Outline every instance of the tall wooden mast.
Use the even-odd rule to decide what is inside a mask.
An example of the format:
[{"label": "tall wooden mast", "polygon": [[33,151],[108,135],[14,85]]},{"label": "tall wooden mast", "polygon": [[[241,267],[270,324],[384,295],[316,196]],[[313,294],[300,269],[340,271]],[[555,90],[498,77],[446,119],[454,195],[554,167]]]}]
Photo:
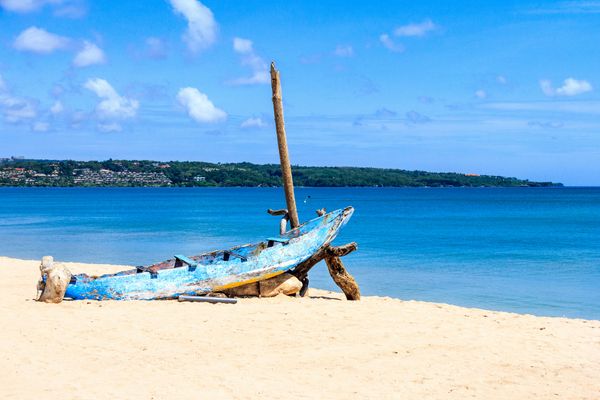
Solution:
[{"label": "tall wooden mast", "polygon": [[288,151],[285,127],[282,101],[281,86],[279,72],[275,68],[274,62],[272,62],[270,69],[272,89],[272,96],[277,137],[280,160],[282,174],[282,178],[288,212],[291,228],[295,228],[299,226],[299,220],[297,212],[292,174]]}]

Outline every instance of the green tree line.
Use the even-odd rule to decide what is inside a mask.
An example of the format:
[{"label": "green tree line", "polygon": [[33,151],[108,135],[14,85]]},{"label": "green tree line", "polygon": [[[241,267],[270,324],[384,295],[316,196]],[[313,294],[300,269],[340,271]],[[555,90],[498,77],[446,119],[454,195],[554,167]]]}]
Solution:
[{"label": "green tree line", "polygon": [[[150,173],[163,174],[170,180],[172,186],[281,186],[281,172],[278,164],[226,163],[216,163],[179,161],[161,162],[146,160],[110,160],[103,161],[41,160],[7,160],[0,162],[0,186],[15,186],[15,179],[10,178],[10,174],[18,169],[23,169],[31,178],[27,186],[90,186],[75,183],[73,179],[86,171],[99,172]],[[552,186],[561,186],[561,184],[550,182],[536,182],[518,178],[486,175],[468,175],[463,173],[414,171],[397,169],[354,167],[324,167],[292,166],[295,186],[330,187],[511,187],[527,186],[531,187]],[[133,178],[121,186],[144,186]],[[32,176],[36,174],[43,174],[48,176]],[[105,186],[100,183],[93,186]]]}]

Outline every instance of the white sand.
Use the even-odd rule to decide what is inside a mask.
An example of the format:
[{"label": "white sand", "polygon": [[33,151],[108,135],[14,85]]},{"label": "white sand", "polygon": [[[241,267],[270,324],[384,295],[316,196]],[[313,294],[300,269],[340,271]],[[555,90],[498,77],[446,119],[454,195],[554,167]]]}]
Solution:
[{"label": "white sand", "polygon": [[[336,294],[313,290],[310,298],[241,299],[237,305],[215,305],[172,301],[138,302],[66,301],[58,305],[36,303],[33,299],[39,274],[37,261],[25,261],[0,257],[0,399],[194,399],[249,398],[332,399],[365,398],[384,399],[600,399],[600,322],[560,318],[548,318],[464,308],[447,305],[368,296],[359,302],[347,302]],[[66,264],[74,272],[110,272],[120,267],[78,264]]]}]

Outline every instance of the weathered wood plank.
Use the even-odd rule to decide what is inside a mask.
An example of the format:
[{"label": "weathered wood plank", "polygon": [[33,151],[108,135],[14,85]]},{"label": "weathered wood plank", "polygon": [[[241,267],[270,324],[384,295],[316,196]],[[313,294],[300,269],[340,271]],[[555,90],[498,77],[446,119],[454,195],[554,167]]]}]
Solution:
[{"label": "weathered wood plank", "polygon": [[328,247],[326,251],[329,256],[334,256],[341,257],[346,255],[356,250],[357,250],[358,247],[356,242],[352,242],[342,246],[333,246]]},{"label": "weathered wood plank", "polygon": [[272,98],[274,110],[274,114],[282,174],[282,179],[286,198],[286,202],[290,220],[290,224],[293,229],[300,225],[295,201],[293,180],[288,151],[284,119],[280,78],[279,73],[275,68],[275,64],[271,63],[270,69],[272,89]]},{"label": "weathered wood plank", "polygon": [[286,245],[288,244],[290,240],[289,238],[277,237],[270,237],[268,238],[267,239],[267,247],[271,247],[275,244],[273,243],[280,243],[284,245]]},{"label": "weathered wood plank", "polygon": [[198,262],[195,261],[183,255],[174,255],[175,259],[183,263],[187,264],[190,268],[194,269],[198,266]]},{"label": "weathered wood plank", "polygon": [[346,270],[340,258],[356,250],[358,245],[354,242],[341,246],[326,246],[312,256],[307,260],[297,266],[292,273],[301,281],[304,285],[300,293],[306,293],[306,287],[308,284],[308,274],[311,269],[322,260],[325,260],[329,271],[334,281],[343,292],[348,300],[360,300],[360,294],[359,286],[351,275]]},{"label": "weathered wood plank", "polygon": [[349,274],[345,268],[345,267],[339,256],[330,256],[325,258],[325,261],[331,276],[336,284],[343,292],[348,300],[360,300],[360,291],[358,285],[352,275]]}]

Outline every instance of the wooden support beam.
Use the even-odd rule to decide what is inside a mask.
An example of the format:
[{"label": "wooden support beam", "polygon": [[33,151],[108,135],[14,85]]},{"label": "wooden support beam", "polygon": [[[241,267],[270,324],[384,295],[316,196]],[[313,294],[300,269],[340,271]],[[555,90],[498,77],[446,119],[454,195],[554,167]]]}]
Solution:
[{"label": "wooden support beam", "polygon": [[345,245],[332,247],[331,246],[326,249],[327,255],[327,256],[332,257],[341,257],[351,253],[351,252],[356,251],[358,247],[356,242],[352,242]]},{"label": "wooden support beam", "polygon": [[336,284],[342,291],[345,295],[347,300],[360,300],[360,291],[358,285],[353,277],[347,271],[340,257],[336,256],[330,256],[325,258],[325,261],[331,276]]},{"label": "wooden support beam", "polygon": [[357,242],[352,242],[343,246],[331,247],[331,246],[326,249],[325,261],[331,276],[336,284],[342,291],[348,300],[360,300],[360,292],[359,287],[352,275],[348,273],[340,257],[342,257],[349,254],[357,249]]},{"label": "wooden support beam", "polygon": [[290,223],[292,229],[299,226],[299,220],[295,201],[293,181],[288,151],[283,111],[281,87],[279,72],[275,69],[275,65],[273,61],[270,68],[272,91],[272,98],[274,110],[274,114],[280,159],[283,185],[285,193],[287,208],[289,213]]},{"label": "wooden support beam", "polygon": [[300,281],[304,281],[307,277],[310,270],[317,264],[325,258],[327,248],[323,248],[314,254],[308,259],[296,266],[292,272],[292,274],[296,276]]},{"label": "wooden support beam", "polygon": [[297,266],[292,273],[303,283],[307,277],[310,270],[320,261],[325,260],[329,271],[334,281],[343,292],[348,300],[360,300],[360,290],[358,285],[352,276],[347,271],[340,258],[348,254],[357,249],[357,244],[354,242],[338,247],[334,246],[328,246],[323,248],[312,256],[307,260]]}]

